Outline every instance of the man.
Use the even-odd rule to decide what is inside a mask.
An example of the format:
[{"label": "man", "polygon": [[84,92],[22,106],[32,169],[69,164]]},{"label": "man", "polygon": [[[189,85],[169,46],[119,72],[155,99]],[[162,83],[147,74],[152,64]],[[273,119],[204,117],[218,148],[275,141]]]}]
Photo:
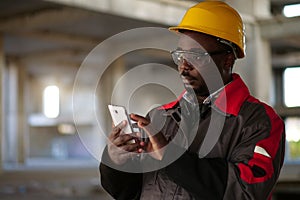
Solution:
[{"label": "man", "polygon": [[[148,141],[141,141],[139,134],[126,135],[121,133],[126,123],[122,123],[113,128],[109,136],[109,143],[103,154],[100,170],[102,185],[115,199],[214,199],[239,200],[243,199],[264,200],[271,198],[271,193],[278,178],[283,163],[285,138],[284,125],[282,121],[272,108],[251,96],[246,86],[239,75],[231,72],[236,59],[245,57],[244,28],[240,15],[225,3],[216,1],[207,1],[198,4],[188,10],[179,25],[169,29],[177,32],[181,35],[179,40],[178,47],[172,54],[186,89],[178,100],[153,110],[146,118],[132,114],[131,117],[148,136]],[[135,173],[125,166],[134,166],[142,169],[151,165],[152,169]],[[133,158],[134,155],[144,152],[146,158]],[[131,139],[136,139],[136,143],[130,143]],[[151,160],[145,164],[143,160]]]}]

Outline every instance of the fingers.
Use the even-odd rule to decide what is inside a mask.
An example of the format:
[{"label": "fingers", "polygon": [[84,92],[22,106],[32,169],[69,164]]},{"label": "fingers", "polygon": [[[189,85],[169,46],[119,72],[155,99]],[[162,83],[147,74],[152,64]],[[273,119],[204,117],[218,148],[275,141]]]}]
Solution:
[{"label": "fingers", "polygon": [[142,147],[139,141],[134,143],[127,143],[121,146],[117,146],[113,144],[112,143],[108,145],[108,149],[109,153],[110,154],[115,156],[112,156],[116,158],[125,154],[132,153],[141,153],[143,150],[144,143]]},{"label": "fingers", "polygon": [[129,158],[136,156],[137,153],[141,153],[143,151],[141,146],[140,143],[139,134],[137,133],[129,134],[125,134],[121,131],[126,125],[126,121],[124,121],[117,125],[118,126],[113,126],[112,132],[110,133],[109,138],[108,149],[108,153],[112,161],[117,164],[123,164]]},{"label": "fingers", "polygon": [[136,134],[138,133],[126,134],[121,130],[125,127],[126,127],[127,121],[122,121],[121,123],[114,127],[113,127],[112,131],[109,136],[109,140],[117,146],[121,146],[121,145],[125,144],[131,140],[139,139],[137,138],[140,137]]},{"label": "fingers", "polygon": [[151,120],[146,119],[146,118],[136,114],[130,114],[131,119],[137,122],[139,128],[141,128],[147,133],[148,137],[151,137],[155,135],[158,131],[154,130],[155,129],[151,126],[150,121]]},{"label": "fingers", "polygon": [[125,145],[129,143],[134,143],[130,141],[134,140],[134,142],[137,138],[135,136],[128,134],[123,134],[121,135],[120,135],[113,140],[112,143],[117,146],[119,146],[117,147]]},{"label": "fingers", "polygon": [[130,114],[130,118],[138,123],[139,127],[142,127],[147,125],[151,122],[149,120],[142,116],[135,114]]},{"label": "fingers", "polygon": [[118,125],[113,127],[113,128],[117,128],[122,129],[126,127],[127,123],[126,119],[125,121],[124,119],[123,121],[118,124]]},{"label": "fingers", "polygon": [[139,149],[141,148],[136,147],[137,144],[131,144],[129,145],[125,145],[121,147],[117,147],[113,145],[109,146],[108,147],[108,153],[110,157],[113,162],[120,165],[120,164],[124,164],[129,158],[132,158],[136,156],[137,154],[142,152],[143,151]]},{"label": "fingers", "polygon": [[140,148],[138,143],[133,143],[125,145],[122,147],[123,153],[134,152],[138,152],[139,147]]},{"label": "fingers", "polygon": [[122,122],[117,125],[118,126],[113,126],[112,131],[109,137],[110,138],[117,138],[120,134],[122,130],[122,129],[126,127],[126,123],[127,123],[126,121],[122,121]]}]

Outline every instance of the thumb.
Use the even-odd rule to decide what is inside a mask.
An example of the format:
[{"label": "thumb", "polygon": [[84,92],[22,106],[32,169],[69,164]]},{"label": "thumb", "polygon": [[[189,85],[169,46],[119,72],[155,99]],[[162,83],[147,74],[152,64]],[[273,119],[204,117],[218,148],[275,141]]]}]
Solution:
[{"label": "thumb", "polygon": [[146,124],[141,121],[139,121],[138,124],[138,126],[144,130],[148,136],[149,138],[154,137],[158,132],[159,134],[159,130],[156,129],[155,126],[154,126],[150,123],[151,124]]}]

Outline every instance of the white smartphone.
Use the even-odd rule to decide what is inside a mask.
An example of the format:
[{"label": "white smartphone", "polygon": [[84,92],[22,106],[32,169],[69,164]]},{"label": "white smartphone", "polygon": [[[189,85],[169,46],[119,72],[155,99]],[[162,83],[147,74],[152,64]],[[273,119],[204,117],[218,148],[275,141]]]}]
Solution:
[{"label": "white smartphone", "polygon": [[112,120],[115,126],[122,122],[123,120],[127,121],[127,124],[125,128],[123,129],[124,133],[128,134],[133,133],[133,130],[130,119],[125,107],[124,106],[116,105],[108,105],[109,110],[112,118]]}]

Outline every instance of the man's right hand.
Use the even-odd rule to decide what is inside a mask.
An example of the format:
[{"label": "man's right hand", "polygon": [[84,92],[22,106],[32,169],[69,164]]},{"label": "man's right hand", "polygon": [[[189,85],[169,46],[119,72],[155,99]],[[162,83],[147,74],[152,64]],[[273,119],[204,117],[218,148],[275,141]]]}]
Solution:
[{"label": "man's right hand", "polygon": [[[126,121],[124,121],[119,124],[118,125],[113,127],[112,131],[109,135],[108,140],[109,138],[108,147],[108,153],[110,158],[115,164],[119,165],[123,164],[130,158],[134,157],[138,153],[140,153],[141,149],[139,139],[133,134],[125,134],[122,130],[126,125]],[[136,141],[134,142],[130,142],[134,140]]]}]

